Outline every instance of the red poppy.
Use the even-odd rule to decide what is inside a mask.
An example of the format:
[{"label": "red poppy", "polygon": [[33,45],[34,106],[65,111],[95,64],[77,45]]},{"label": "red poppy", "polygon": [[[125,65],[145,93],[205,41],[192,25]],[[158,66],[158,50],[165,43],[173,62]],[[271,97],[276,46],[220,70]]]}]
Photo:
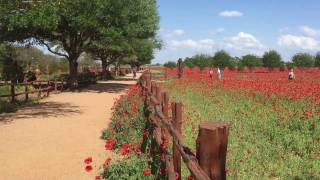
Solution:
[{"label": "red poppy", "polygon": [[144,174],[148,175],[152,173],[151,170],[152,169],[147,168],[145,170],[144,168],[144,172],[143,170]]},{"label": "red poppy", "polygon": [[101,180],[101,176],[97,176],[96,175],[95,180]]},{"label": "red poppy", "polygon": [[84,162],[85,164],[89,164],[92,163],[92,157],[89,157],[85,159]]},{"label": "red poppy", "polygon": [[187,178],[187,180],[193,180],[192,174],[191,176],[190,174]]},{"label": "red poppy", "polygon": [[93,168],[91,167],[93,166],[89,165],[85,167],[85,171],[87,172],[91,172]]},{"label": "red poppy", "polygon": [[136,148],[135,151],[137,155],[141,155],[141,153],[142,153],[140,148]]},{"label": "red poppy", "polygon": [[175,174],[175,178],[178,179],[179,179],[180,176],[179,173],[176,172]]},{"label": "red poppy", "polygon": [[148,137],[150,134],[148,130],[146,128],[144,131],[144,136]]},{"label": "red poppy", "polygon": [[160,171],[160,175],[165,175],[166,173],[166,169],[165,168],[161,168]]},{"label": "red poppy", "polygon": [[230,170],[227,168],[226,167],[225,172],[228,176],[230,174]]}]

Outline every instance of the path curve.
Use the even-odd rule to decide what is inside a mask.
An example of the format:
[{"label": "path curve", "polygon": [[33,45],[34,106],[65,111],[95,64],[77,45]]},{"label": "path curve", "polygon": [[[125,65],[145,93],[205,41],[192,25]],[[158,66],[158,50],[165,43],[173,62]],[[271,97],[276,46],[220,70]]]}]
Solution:
[{"label": "path curve", "polygon": [[[100,170],[98,169],[103,163],[106,157],[110,156],[110,152],[104,151],[104,143],[100,138],[102,130],[107,127],[111,117],[111,110],[115,98],[119,97],[130,85],[135,84],[135,81],[107,81],[93,85],[79,92],[72,93],[70,92],[52,95],[48,98],[44,99],[37,105],[19,110],[17,113],[0,115],[0,180],[93,180]],[[84,171],[85,165],[83,159],[91,155],[93,159],[94,170],[89,173]]]}]

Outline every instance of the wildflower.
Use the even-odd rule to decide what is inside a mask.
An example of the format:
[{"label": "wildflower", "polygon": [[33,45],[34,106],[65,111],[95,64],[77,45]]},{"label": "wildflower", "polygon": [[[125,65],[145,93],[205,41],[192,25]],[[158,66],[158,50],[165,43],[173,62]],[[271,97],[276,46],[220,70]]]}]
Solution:
[{"label": "wildflower", "polygon": [[89,165],[85,167],[85,171],[87,172],[91,172],[93,168],[91,167],[93,166]]},{"label": "wildflower", "polygon": [[95,180],[101,180],[101,176],[97,176],[96,175]]},{"label": "wildflower", "polygon": [[89,157],[85,159],[84,162],[85,164],[89,164],[92,163],[92,157]]},{"label": "wildflower", "polygon": [[151,174],[151,169],[147,168],[146,169],[145,168],[143,172],[145,172],[143,173],[147,175]]},{"label": "wildflower", "polygon": [[187,178],[187,180],[193,180],[192,174],[191,176],[190,174]]}]

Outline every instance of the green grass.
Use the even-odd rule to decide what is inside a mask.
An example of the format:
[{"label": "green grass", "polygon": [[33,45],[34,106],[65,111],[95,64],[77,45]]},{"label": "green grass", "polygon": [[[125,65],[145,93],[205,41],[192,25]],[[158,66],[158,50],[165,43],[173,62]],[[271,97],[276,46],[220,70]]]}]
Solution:
[{"label": "green grass", "polygon": [[[320,135],[319,114],[317,115],[316,108],[308,101],[303,101],[295,102],[283,99],[268,99],[258,94],[254,96],[242,92],[225,90],[218,87],[209,90],[200,82],[196,86],[172,84],[168,83],[167,88],[173,101],[181,101],[184,105],[184,114],[183,131],[185,144],[195,150],[198,125],[201,121],[224,121],[230,123],[230,131],[227,158],[227,166],[230,170],[229,179],[320,179],[320,157],[314,157],[313,154],[320,151]],[[312,110],[314,116],[307,119],[303,114],[303,110]],[[190,175],[188,171],[184,166],[183,171],[183,177]],[[279,111],[278,113],[274,107],[278,107]],[[312,128],[315,123],[315,128]]]},{"label": "green grass", "polygon": [[[15,112],[20,108],[27,106],[32,105],[38,102],[38,100],[37,95],[29,95],[29,100],[27,101],[25,101],[25,96],[23,95],[16,97],[16,102],[14,103],[10,103],[10,97],[6,98],[0,98],[0,113],[8,113]],[[10,86],[0,86],[0,95],[10,95]],[[25,86],[16,86],[15,88],[15,92],[24,92],[25,90]],[[33,87],[31,86],[29,86],[29,91],[33,89]]]}]

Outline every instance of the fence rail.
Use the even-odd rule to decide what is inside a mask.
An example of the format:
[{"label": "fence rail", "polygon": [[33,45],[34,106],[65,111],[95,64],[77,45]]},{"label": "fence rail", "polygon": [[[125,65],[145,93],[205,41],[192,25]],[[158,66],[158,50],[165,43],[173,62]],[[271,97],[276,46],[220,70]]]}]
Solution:
[{"label": "fence rail", "polygon": [[[25,100],[28,101],[29,99],[29,95],[32,94],[38,93],[38,97],[41,97],[41,93],[45,93],[46,96],[49,96],[50,92],[53,91],[55,92],[62,91],[66,83],[62,81],[31,81],[33,82],[21,83],[14,83],[2,82],[1,81],[0,86],[10,86],[10,94],[2,95],[0,95],[0,98],[11,98],[11,103],[13,103],[16,101],[16,97],[19,96],[25,95]],[[24,86],[24,92],[16,92],[15,87],[17,87],[18,86]],[[36,88],[35,90],[29,90],[29,86],[37,87]]]},{"label": "fence rail", "polygon": [[[167,178],[170,180],[181,179],[181,157],[189,170],[193,178],[199,180],[208,180],[213,179],[218,180],[222,180],[226,179],[226,175],[225,168],[227,147],[228,141],[229,125],[223,122],[213,123],[201,123],[199,126],[199,132],[197,140],[197,153],[193,153],[191,149],[183,144],[182,129],[183,118],[182,103],[174,102],[171,103],[171,109],[172,117],[169,119],[169,94],[162,91],[161,87],[151,80],[152,75],[150,71],[146,71],[141,78],[142,93],[145,99],[145,115],[153,130],[152,135],[156,143],[156,147],[151,147],[151,153],[158,154],[162,154],[165,158],[166,170]],[[172,155],[168,149],[169,138],[173,141],[172,152]]]}]

